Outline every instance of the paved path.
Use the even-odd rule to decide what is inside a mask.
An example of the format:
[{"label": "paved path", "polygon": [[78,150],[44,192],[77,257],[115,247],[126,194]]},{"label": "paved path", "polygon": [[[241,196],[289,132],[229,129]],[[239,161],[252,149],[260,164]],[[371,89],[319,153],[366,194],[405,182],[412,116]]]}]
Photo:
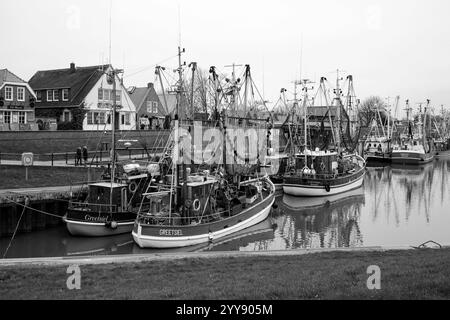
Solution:
[{"label": "paved path", "polygon": [[[162,261],[195,258],[220,258],[233,257],[237,258],[242,257],[269,256],[292,256],[317,253],[334,252],[372,252],[376,251],[381,252],[395,250],[416,250],[409,246],[393,247],[385,247],[376,246],[372,247],[350,248],[318,249],[304,249],[288,250],[266,251],[239,251],[217,252],[172,253],[131,254],[123,255],[99,256],[60,257],[48,258],[32,258],[10,259],[0,259],[0,268],[6,266],[53,266],[77,264],[82,265],[109,264],[112,263],[134,263],[156,261]],[[450,246],[445,246],[444,249],[450,248]]]}]

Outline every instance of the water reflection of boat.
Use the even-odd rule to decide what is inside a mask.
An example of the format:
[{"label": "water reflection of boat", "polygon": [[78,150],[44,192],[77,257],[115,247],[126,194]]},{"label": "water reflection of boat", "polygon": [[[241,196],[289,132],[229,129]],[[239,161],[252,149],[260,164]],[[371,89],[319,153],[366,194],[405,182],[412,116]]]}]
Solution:
[{"label": "water reflection of boat", "polygon": [[365,197],[364,190],[362,187],[337,195],[331,196],[324,198],[301,198],[285,195],[280,202],[280,208],[285,214],[277,218],[278,231],[286,249],[309,248],[321,248],[354,247],[363,245],[363,240],[359,225],[361,209],[365,202]]},{"label": "water reflection of boat", "polygon": [[335,207],[343,206],[346,203],[353,203],[358,202],[362,200],[364,203],[364,187],[359,188],[340,194],[317,198],[305,197],[297,197],[285,194],[282,199],[281,205],[285,213],[292,213],[296,214],[301,213],[306,215],[319,213],[326,209],[331,210]]}]

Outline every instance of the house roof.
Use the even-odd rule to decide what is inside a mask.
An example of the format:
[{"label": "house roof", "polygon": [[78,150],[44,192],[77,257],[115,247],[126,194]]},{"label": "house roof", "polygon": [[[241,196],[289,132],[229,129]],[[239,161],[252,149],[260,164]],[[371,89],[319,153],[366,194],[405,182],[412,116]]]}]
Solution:
[{"label": "house roof", "polygon": [[20,83],[26,83],[26,81],[25,81],[7,69],[0,69],[0,88],[5,82]]},{"label": "house roof", "polygon": [[[35,90],[58,89],[70,89],[70,96],[69,101],[45,102],[45,107],[55,107],[59,106],[63,107],[70,106],[76,106],[81,104],[86,96],[103,75],[105,70],[109,69],[111,65],[95,65],[97,66],[83,67],[76,67],[74,72],[70,68],[62,69],[37,71],[29,81],[30,86]],[[36,107],[44,107],[42,103],[37,103]]]},{"label": "house roof", "polygon": [[33,97],[36,98],[36,96],[34,92],[27,82],[16,75],[7,69],[0,69],[0,90],[4,86],[8,84],[21,84],[21,86],[25,86]]},{"label": "house roof", "polygon": [[143,87],[141,88],[133,87],[128,90],[128,92],[130,97],[132,101],[138,110],[144,100],[147,96],[148,94],[149,88]]}]

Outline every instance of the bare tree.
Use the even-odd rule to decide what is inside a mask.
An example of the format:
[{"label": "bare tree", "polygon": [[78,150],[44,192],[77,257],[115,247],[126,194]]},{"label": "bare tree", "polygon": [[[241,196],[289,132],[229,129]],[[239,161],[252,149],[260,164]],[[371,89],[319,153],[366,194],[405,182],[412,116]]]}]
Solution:
[{"label": "bare tree", "polygon": [[371,96],[363,101],[360,105],[358,111],[358,118],[360,122],[361,126],[365,127],[369,126],[374,118],[377,117],[377,110],[379,110],[383,123],[386,122],[386,111],[387,107],[385,103],[381,97],[377,96]]}]

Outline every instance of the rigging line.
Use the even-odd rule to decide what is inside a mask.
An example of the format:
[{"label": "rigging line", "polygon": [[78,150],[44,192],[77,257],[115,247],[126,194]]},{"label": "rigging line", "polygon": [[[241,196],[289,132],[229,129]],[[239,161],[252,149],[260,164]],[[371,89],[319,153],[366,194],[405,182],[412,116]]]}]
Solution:
[{"label": "rigging line", "polygon": [[178,56],[178,54],[167,58],[155,64],[150,65],[139,70],[133,73],[129,74],[126,76],[124,76],[124,78],[128,78],[140,73],[141,73],[148,70],[149,69],[154,68],[159,65],[172,59]]},{"label": "rigging line", "polygon": [[2,257],[4,260],[15,236],[17,232],[21,221],[23,216],[26,209],[25,207],[24,207],[21,214],[16,226],[15,230],[7,247]]}]

